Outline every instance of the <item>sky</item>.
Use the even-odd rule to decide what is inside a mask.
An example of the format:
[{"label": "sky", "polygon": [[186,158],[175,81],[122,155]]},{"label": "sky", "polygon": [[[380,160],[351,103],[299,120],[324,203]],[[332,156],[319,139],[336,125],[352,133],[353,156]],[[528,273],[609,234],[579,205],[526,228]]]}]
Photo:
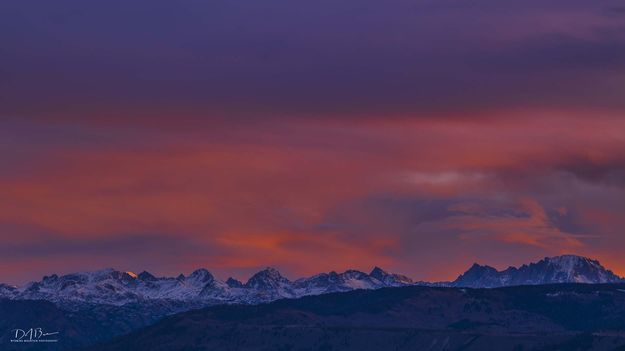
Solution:
[{"label": "sky", "polygon": [[295,278],[325,271],[380,267],[421,280],[451,280],[475,262],[502,268],[569,252],[596,258],[620,275],[625,275],[625,41],[625,7],[621,1],[377,0],[324,0],[304,2],[288,0],[139,0],[135,1],[5,0],[0,6],[0,282],[21,284],[48,274],[110,268],[176,276],[204,266],[219,277],[244,279],[265,266],[277,267],[286,277]]}]

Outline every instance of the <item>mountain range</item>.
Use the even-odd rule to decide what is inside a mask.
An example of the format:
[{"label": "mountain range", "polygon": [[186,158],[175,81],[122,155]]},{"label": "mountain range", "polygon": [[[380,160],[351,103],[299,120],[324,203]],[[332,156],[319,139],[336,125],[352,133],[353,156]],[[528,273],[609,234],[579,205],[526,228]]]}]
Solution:
[{"label": "mountain range", "polygon": [[350,270],[340,273],[333,272],[317,274],[311,277],[291,281],[283,276],[275,268],[267,268],[254,274],[247,282],[243,283],[233,278],[224,281],[216,279],[208,270],[202,268],[194,271],[188,276],[180,275],[176,277],[157,277],[145,271],[139,274],[108,269],[96,271],[76,273],[59,276],[55,274],[43,277],[42,281],[32,282],[22,287],[15,287],[0,283],[0,297],[19,300],[45,300],[61,304],[84,303],[120,305],[136,302],[155,300],[190,301],[201,302],[206,305],[234,303],[256,304],[283,298],[295,298],[303,296],[360,289],[374,289],[385,287],[412,285],[413,281],[402,275],[388,273],[377,266],[368,274],[360,271]]},{"label": "mountain range", "polygon": [[110,269],[69,274],[60,276],[55,274],[43,277],[42,281],[32,282],[21,287],[0,284],[0,298],[20,300],[45,300],[64,305],[80,303],[120,305],[150,301],[179,301],[205,305],[240,303],[247,304],[263,303],[283,298],[291,298],[360,289],[373,289],[414,285],[453,287],[486,288],[521,285],[534,285],[558,283],[616,283],[624,280],[594,260],[576,255],[565,255],[554,257],[548,257],[538,262],[499,271],[492,267],[475,264],[453,282],[414,282],[404,275],[389,273],[378,267],[367,273],[351,269],[341,273],[334,272],[324,273],[292,281],[283,276],[275,268],[267,268],[255,274],[244,283],[233,278],[223,281],[216,278],[206,269],[197,269],[187,276],[181,274],[176,277],[157,277],[145,271],[138,274]]},{"label": "mountain range", "polygon": [[[360,318],[361,309],[366,312],[373,309],[382,313],[379,325],[394,326],[405,318],[427,324],[439,317],[444,318],[439,341],[431,340],[431,333],[423,334],[427,342],[440,342],[431,350],[444,349],[447,336],[461,343],[472,342],[456,332],[448,335],[445,324],[463,326],[464,317],[478,318],[486,311],[508,307],[500,305],[501,290],[492,288],[513,286],[504,291],[516,294],[520,292],[521,309],[540,307],[544,299],[566,297],[565,303],[572,308],[592,297],[599,308],[607,306],[602,293],[596,296],[597,289],[609,290],[609,296],[621,296],[625,290],[624,281],[597,261],[579,256],[567,255],[546,258],[537,262],[499,271],[492,267],[475,264],[452,282],[414,282],[406,276],[389,273],[378,267],[367,273],[355,270],[323,273],[291,281],[272,268],[263,269],[244,282],[231,278],[219,280],[206,269],[197,269],[187,276],[181,274],[176,277],[158,277],[145,271],[138,274],[110,269],[61,275],[53,274],[20,287],[0,283],[0,330],[7,330],[36,324],[61,334],[60,342],[46,345],[45,350],[72,350],[110,340],[121,335],[137,332],[160,321],[164,322],[186,311],[214,306],[233,306],[234,312],[248,314],[272,301],[290,306],[290,300],[299,308],[307,304],[327,304],[337,313],[352,306],[351,299],[358,299],[371,292],[384,301],[387,297],[422,291],[429,292],[423,296],[422,316],[403,316],[400,309],[411,308],[412,304],[394,306],[400,310],[389,310],[385,304],[373,306],[363,301],[355,311],[350,310],[336,327],[346,329],[357,348],[364,349],[356,340],[370,340],[361,334],[377,317],[371,316],[359,321],[363,328],[349,329],[351,318]],[[301,334],[319,321],[329,323],[340,322],[331,316],[314,316],[318,312],[305,309],[298,314],[280,312],[269,320],[262,318],[254,321],[251,329],[263,331],[263,324],[283,324],[295,319],[304,329],[291,330]],[[438,302],[433,298],[446,291],[455,296],[469,297],[463,303],[462,314],[447,316],[443,306],[448,302]],[[542,323],[540,316],[507,312],[511,319],[499,321],[493,326],[507,330],[522,318],[529,318],[526,323]],[[397,337],[412,339],[414,331],[386,334],[384,330],[374,332],[394,343]],[[9,344],[10,333],[0,334],[0,348],[23,350],[24,344]],[[526,290],[527,286],[545,286],[545,292],[529,299],[523,297]],[[287,332],[285,342],[297,344],[298,339]],[[322,329],[317,330],[323,343],[329,331]],[[242,329],[241,340],[255,341]],[[231,337],[226,334],[215,334],[216,340],[224,340]],[[574,284],[573,291],[560,283],[588,283]],[[587,295],[579,294],[580,289],[589,290]],[[562,308],[563,317],[571,314]],[[131,346],[116,349],[136,349]],[[488,317],[498,315],[488,312]],[[239,318],[235,315],[226,318]],[[302,321],[297,318],[311,319]]]},{"label": "mountain range", "polygon": [[559,283],[612,283],[623,282],[623,279],[601,265],[599,261],[584,257],[573,255],[564,255],[555,257],[547,257],[535,263],[525,264],[519,267],[510,267],[500,272],[492,267],[475,264],[448,286],[479,288],[491,288],[508,286],[554,284]]}]

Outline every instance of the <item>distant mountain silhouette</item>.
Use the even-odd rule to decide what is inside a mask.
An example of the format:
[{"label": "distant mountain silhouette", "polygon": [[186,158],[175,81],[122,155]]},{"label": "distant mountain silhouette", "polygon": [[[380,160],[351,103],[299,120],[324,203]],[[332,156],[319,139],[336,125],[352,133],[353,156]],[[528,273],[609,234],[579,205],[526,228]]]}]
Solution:
[{"label": "distant mountain silhouette", "polygon": [[283,276],[275,268],[267,268],[256,273],[245,284],[233,278],[222,281],[214,277],[208,270],[201,268],[194,271],[188,276],[180,275],[176,277],[157,277],[146,271],[137,274],[110,269],[88,272],[73,273],[61,276],[56,275],[46,276],[40,281],[31,283],[19,288],[0,283],[0,297],[19,300],[30,299],[38,299],[51,301],[66,306],[77,304],[107,304],[119,306],[130,303],[140,303],[146,301],[168,300],[200,303],[206,305],[229,303],[240,303],[251,304],[267,302],[282,298],[295,298],[303,296],[358,289],[372,289],[411,285],[413,281],[402,275],[389,273],[376,266],[370,274],[354,270],[338,273],[334,272],[317,274],[311,277],[291,281]]},{"label": "distant mountain silhouette", "polygon": [[[323,273],[291,281],[272,268],[261,270],[245,282],[230,278],[222,282],[205,269],[197,269],[187,276],[181,274],[176,277],[157,277],[146,271],[137,274],[109,269],[58,276],[54,274],[21,287],[0,284],[0,327],[15,328],[28,320],[35,324],[62,330],[64,337],[63,341],[45,348],[51,350],[67,350],[101,341],[148,326],[166,316],[208,306],[240,304],[260,307],[222,307],[233,314],[229,317],[221,316],[213,321],[219,325],[261,311],[263,315],[251,321],[244,318],[245,323],[252,323],[251,330],[234,328],[243,335],[242,340],[268,343],[270,350],[276,345],[266,339],[259,325],[275,325],[280,331],[289,320],[299,327],[326,325],[331,329],[315,329],[314,335],[328,335],[329,330],[347,328],[353,323],[360,328],[404,328],[406,322],[418,329],[397,334],[376,330],[372,334],[393,345],[400,339],[418,335],[415,339],[435,343],[432,350],[442,347],[447,339],[449,345],[485,345],[467,338],[460,330],[499,335],[494,339],[479,337],[503,347],[509,345],[499,333],[522,333],[540,328],[557,333],[581,330],[595,330],[591,325],[622,330],[621,318],[614,314],[620,310],[625,291],[622,279],[603,267],[598,261],[578,256],[566,255],[547,258],[531,264],[499,271],[492,267],[475,264],[453,282],[415,282],[402,275],[389,273],[376,266],[370,273],[353,270]],[[376,343],[367,336],[351,330],[344,337],[363,351]],[[551,343],[570,340],[559,333],[557,337],[511,338],[521,346],[534,348],[536,339]],[[300,312],[277,312],[261,304],[280,299],[273,306],[289,306]],[[299,345],[299,339],[292,341],[289,328],[283,341],[289,345]],[[424,333],[420,328],[434,328],[443,339],[433,338],[430,332]],[[424,300],[409,299],[397,302],[408,294],[416,294]],[[224,338],[218,329],[208,334],[220,340]],[[319,349],[324,349],[325,339],[314,339]],[[334,338],[326,342],[337,349]],[[1,349],[20,346],[0,344]],[[191,327],[189,337],[196,337]],[[406,345],[417,346],[411,341],[406,341]],[[596,309],[579,309],[589,305]],[[508,285],[505,289],[489,289]],[[220,346],[209,342],[207,347]],[[319,299],[305,296],[320,295]],[[454,304],[462,302],[462,309]],[[474,290],[466,288],[490,288]],[[565,283],[585,283],[572,285]]]},{"label": "distant mountain silhouette", "polygon": [[233,278],[223,281],[216,278],[205,268],[196,269],[188,277],[181,274],[177,277],[157,277],[145,271],[137,274],[109,269],[91,272],[82,272],[59,276],[55,274],[44,277],[40,282],[33,282],[19,288],[0,283],[0,298],[19,299],[42,299],[65,305],[86,303],[120,305],[155,300],[183,301],[206,305],[237,303],[252,304],[269,302],[280,298],[296,298],[304,296],[361,289],[374,289],[415,285],[485,288],[520,285],[531,285],[561,283],[614,283],[624,281],[595,260],[579,256],[566,255],[542,259],[538,262],[498,272],[495,268],[475,264],[453,282],[414,282],[404,275],[389,273],[378,267],[367,273],[351,269],[341,273],[334,272],[324,273],[291,281],[274,268],[267,268],[256,273],[245,284]]},{"label": "distant mountain silhouette", "polygon": [[517,268],[511,267],[503,271],[498,271],[492,267],[475,264],[467,271],[456,279],[450,286],[488,288],[521,285],[534,285],[560,283],[613,283],[620,282],[624,280],[604,267],[596,260],[574,255],[565,255],[545,258],[539,262],[523,265]]}]

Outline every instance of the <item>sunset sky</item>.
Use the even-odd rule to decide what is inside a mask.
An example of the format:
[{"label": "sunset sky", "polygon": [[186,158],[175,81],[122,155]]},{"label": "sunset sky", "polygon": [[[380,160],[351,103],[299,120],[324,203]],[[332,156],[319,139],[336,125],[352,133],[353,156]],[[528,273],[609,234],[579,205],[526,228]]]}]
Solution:
[{"label": "sunset sky", "polygon": [[4,0],[0,6],[0,282],[19,284],[45,275],[110,267],[172,276],[204,266],[219,277],[245,279],[253,272],[272,265],[291,278],[332,270],[384,268],[420,280],[452,280],[475,261],[501,268],[569,252],[596,258],[619,274],[625,275],[625,8],[623,1],[539,0],[510,1],[492,0],[329,0],[307,1],[279,0],[107,0]]}]

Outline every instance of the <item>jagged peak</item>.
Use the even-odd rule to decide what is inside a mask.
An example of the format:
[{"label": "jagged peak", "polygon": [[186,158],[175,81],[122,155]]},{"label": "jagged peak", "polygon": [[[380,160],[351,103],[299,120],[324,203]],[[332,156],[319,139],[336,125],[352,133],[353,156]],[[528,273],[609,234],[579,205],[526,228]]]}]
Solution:
[{"label": "jagged peak", "polygon": [[266,267],[266,268],[260,271],[253,275],[251,279],[255,277],[265,277],[278,279],[283,278],[283,277],[279,271],[275,268],[271,267]]},{"label": "jagged peak", "polygon": [[501,273],[493,267],[486,265],[481,265],[477,263],[473,263],[471,267],[463,273],[458,276],[454,282],[457,283],[465,281],[468,279],[471,280],[487,275],[491,275]]},{"label": "jagged peak", "polygon": [[287,278],[283,277],[277,269],[271,267],[267,267],[253,275],[245,284],[246,287],[275,286],[282,284],[287,284],[291,283]]},{"label": "jagged peak", "polygon": [[211,281],[215,279],[214,278],[213,276],[207,269],[203,268],[199,268],[194,271],[189,275],[188,279],[195,280],[199,280],[205,282]]},{"label": "jagged peak", "polygon": [[491,266],[487,265],[482,265],[477,263],[473,263],[473,264],[467,271],[467,272],[472,271],[483,271],[487,270],[489,271],[493,271],[497,272],[498,270],[495,268]]},{"label": "jagged peak", "polygon": [[596,260],[581,256],[568,254],[559,256],[546,257],[537,262],[522,265],[517,268],[510,267],[503,271],[499,271],[491,267],[475,264],[452,283],[458,286],[493,287],[515,285],[526,285],[556,283],[605,283],[622,281],[622,279],[604,267]]},{"label": "jagged peak", "polygon": [[150,273],[146,271],[142,271],[138,276],[139,279],[142,280],[147,281],[156,280],[157,278],[153,275]]},{"label": "jagged peak", "polygon": [[581,262],[590,263],[594,263],[598,264],[600,263],[596,260],[595,260],[582,256],[571,254],[567,254],[563,255],[549,257],[546,257],[542,260],[547,262],[556,263],[577,263]]},{"label": "jagged peak", "polygon": [[369,274],[370,275],[375,277],[376,276],[386,276],[390,274],[378,266],[375,266]]},{"label": "jagged peak", "polygon": [[280,273],[277,268],[271,267],[266,267],[266,268],[260,271],[261,272],[268,272],[272,274],[276,274],[280,275]]},{"label": "jagged peak", "polygon": [[542,263],[551,265],[565,271],[572,271],[578,268],[585,266],[591,266],[601,270],[607,270],[599,261],[582,256],[570,254],[548,257],[547,257],[534,264],[540,264]]},{"label": "jagged peak", "polygon": [[195,269],[191,274],[191,276],[195,275],[196,274],[200,274],[204,275],[205,274],[209,274],[209,271],[205,268],[197,268],[199,269]]}]

